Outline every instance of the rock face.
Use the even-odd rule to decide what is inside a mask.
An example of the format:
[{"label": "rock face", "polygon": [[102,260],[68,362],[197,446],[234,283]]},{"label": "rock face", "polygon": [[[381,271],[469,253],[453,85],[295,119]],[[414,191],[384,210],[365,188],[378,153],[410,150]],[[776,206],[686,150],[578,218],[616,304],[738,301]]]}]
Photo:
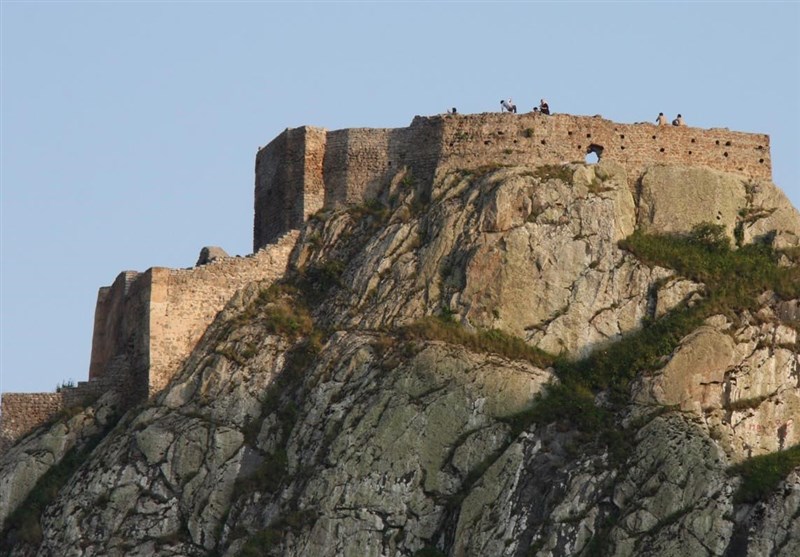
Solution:
[{"label": "rock face", "polygon": [[[800,477],[796,469],[763,501],[745,504],[734,497],[741,479],[727,472],[730,464],[800,443],[800,389],[796,301],[766,291],[751,309],[716,313],[676,340],[655,369],[635,369],[623,404],[609,391],[588,392],[584,415],[570,421],[572,409],[551,405],[552,418],[535,414],[560,380],[553,360],[530,351],[533,346],[572,360],[608,349],[623,337],[708,296],[705,285],[663,267],[648,265],[617,244],[637,228],[660,232],[687,232],[690,224],[711,220],[744,243],[765,237],[790,244],[800,233],[797,214],[769,184],[749,185],[715,171],[658,166],[646,170],[639,192],[631,192],[623,167],[606,162],[592,166],[505,167],[452,172],[433,185],[396,179],[384,204],[320,214],[308,222],[295,249],[286,282],[253,282],[238,292],[216,318],[182,368],[160,394],[115,421],[113,400],[103,400],[24,439],[0,458],[0,519],[5,537],[0,546],[10,555],[81,555],[492,556],[643,555],[676,556],[796,555],[800,550]],[[63,471],[31,533],[17,512],[40,493],[36,481],[55,468]],[[602,435],[589,432],[581,420],[606,410],[612,425]],[[77,463],[64,457],[71,447],[86,447]],[[697,193],[693,204],[683,203],[690,190]]]},{"label": "rock face", "polygon": [[650,168],[643,174],[641,181],[638,224],[642,229],[663,233],[687,233],[696,225],[705,222],[722,225],[731,239],[735,239],[737,226],[741,228],[741,240],[747,243],[768,239],[778,247],[800,246],[800,216],[782,192],[773,183],[762,180],[754,180],[701,167],[688,167],[669,165],[658,165]]}]

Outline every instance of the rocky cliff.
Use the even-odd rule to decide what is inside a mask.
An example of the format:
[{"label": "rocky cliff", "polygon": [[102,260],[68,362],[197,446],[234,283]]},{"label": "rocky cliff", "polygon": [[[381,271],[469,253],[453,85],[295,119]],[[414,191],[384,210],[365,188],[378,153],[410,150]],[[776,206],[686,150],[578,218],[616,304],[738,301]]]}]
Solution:
[{"label": "rocky cliff", "polygon": [[10,555],[67,555],[564,556],[568,555],[749,556],[800,554],[800,339],[800,216],[773,184],[697,167],[655,165],[647,168],[632,192],[624,167],[603,161],[599,165],[496,166],[453,170],[431,184],[399,172],[381,199],[347,209],[316,213],[305,225],[284,278],[246,285],[221,311],[179,373],[157,397],[121,415],[113,393],[86,407],[73,409],[20,441],[0,458],[1,552]]}]

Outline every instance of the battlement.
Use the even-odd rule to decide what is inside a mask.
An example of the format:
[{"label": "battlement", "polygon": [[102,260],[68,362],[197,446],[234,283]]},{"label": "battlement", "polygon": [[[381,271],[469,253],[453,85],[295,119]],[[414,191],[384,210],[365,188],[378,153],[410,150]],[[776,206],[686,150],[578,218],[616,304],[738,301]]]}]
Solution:
[{"label": "battlement", "polygon": [[398,173],[409,171],[418,182],[431,183],[449,171],[493,164],[524,165],[560,164],[585,160],[587,153],[594,152],[601,158],[617,162],[626,168],[632,188],[647,166],[660,163],[700,166],[759,179],[771,179],[769,136],[720,129],[662,126],[646,123],[620,124],[595,116],[484,113],[472,115],[449,115],[414,118],[409,128],[373,129],[360,128],[332,131],[311,127],[287,129],[259,152],[256,159],[254,249],[259,249],[290,229],[301,227],[307,217],[320,209],[359,203],[378,197]]}]

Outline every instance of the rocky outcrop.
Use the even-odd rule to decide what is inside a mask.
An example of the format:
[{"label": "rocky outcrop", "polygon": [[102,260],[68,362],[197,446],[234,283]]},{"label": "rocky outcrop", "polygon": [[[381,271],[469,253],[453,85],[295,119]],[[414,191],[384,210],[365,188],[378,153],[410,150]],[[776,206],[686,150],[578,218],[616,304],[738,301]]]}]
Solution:
[{"label": "rocky outcrop", "polygon": [[[552,406],[552,417],[536,413],[560,380],[558,367],[589,353],[600,353],[650,322],[704,301],[708,286],[663,267],[647,265],[617,244],[637,227],[687,232],[659,190],[674,180],[696,180],[713,193],[697,197],[724,208],[721,221],[733,238],[757,197],[754,189],[705,170],[658,167],[648,170],[637,199],[621,166],[605,162],[595,166],[503,167],[454,171],[434,185],[399,176],[384,202],[316,215],[303,230],[284,283],[251,283],[234,295],[163,392],[128,413],[106,434],[105,400],[68,420],[35,432],[0,460],[0,499],[5,518],[24,501],[34,482],[67,452],[59,443],[103,433],[103,439],[54,491],[41,516],[39,537],[7,529],[4,549],[12,555],[285,555],[352,556],[415,555],[547,557],[572,555],[675,556],[793,555],[800,541],[797,523],[800,479],[796,471],[759,503],[742,503],[735,497],[740,481],[729,465],[799,443],[794,421],[799,418],[796,301],[767,291],[753,308],[716,313],[672,342],[657,366],[631,370],[632,383],[626,392],[584,388],[584,408]],[[790,235],[793,217],[776,210],[749,223],[764,229],[745,238]],[[742,199],[718,200],[730,186]]]},{"label": "rocky outcrop", "polygon": [[640,181],[637,225],[644,230],[661,233],[689,233],[694,226],[706,222],[722,225],[730,238],[745,243],[768,240],[780,249],[800,245],[800,216],[780,189],[768,181],[751,179],[706,168],[669,165],[655,165],[645,171]]},{"label": "rocky outcrop", "polygon": [[219,259],[230,257],[224,249],[216,246],[207,246],[202,248],[195,266],[199,266],[207,264]]},{"label": "rocky outcrop", "polygon": [[99,440],[115,424],[119,414],[120,402],[116,393],[108,393],[87,408],[79,407],[67,407],[52,423],[41,427],[31,434],[23,438],[0,456],[0,532],[13,511],[18,509],[48,470],[59,464],[68,453],[84,450]]}]

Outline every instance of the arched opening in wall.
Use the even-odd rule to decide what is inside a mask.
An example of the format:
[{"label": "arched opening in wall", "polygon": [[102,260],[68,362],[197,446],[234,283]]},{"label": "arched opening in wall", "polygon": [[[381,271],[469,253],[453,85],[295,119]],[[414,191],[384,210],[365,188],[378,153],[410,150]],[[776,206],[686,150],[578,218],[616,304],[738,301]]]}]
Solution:
[{"label": "arched opening in wall", "polygon": [[585,161],[588,164],[595,164],[599,162],[602,156],[603,150],[604,152],[604,147],[596,144],[590,144],[587,148],[586,152]]}]

